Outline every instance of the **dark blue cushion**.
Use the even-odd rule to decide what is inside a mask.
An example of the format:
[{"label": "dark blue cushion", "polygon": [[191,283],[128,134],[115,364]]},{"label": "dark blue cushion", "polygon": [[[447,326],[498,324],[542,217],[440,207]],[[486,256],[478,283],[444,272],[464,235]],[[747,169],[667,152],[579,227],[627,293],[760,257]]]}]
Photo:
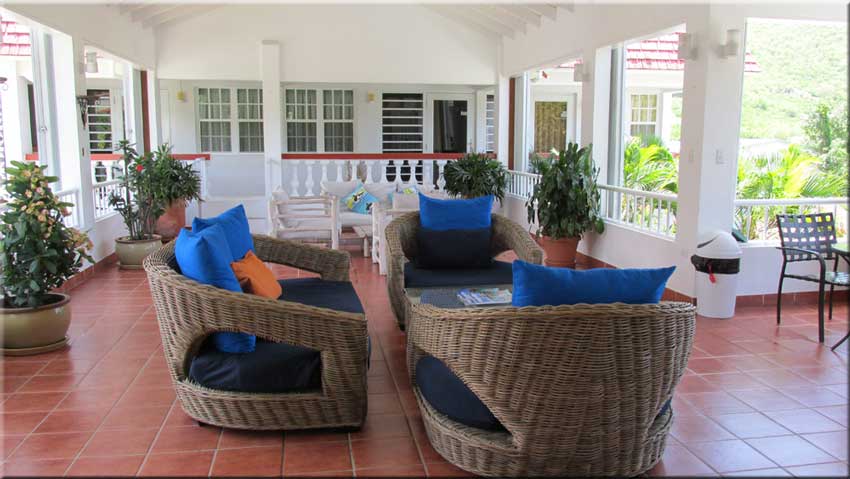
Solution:
[{"label": "dark blue cushion", "polygon": [[541,266],[518,260],[513,262],[513,307],[529,306],[612,303],[619,302],[630,304],[659,303],[667,282],[676,266],[654,269],[611,269],[605,268],[586,270],[578,270]]},{"label": "dark blue cushion", "polygon": [[425,269],[419,268],[412,262],[405,263],[404,270],[405,287],[415,288],[490,285],[497,285],[512,284],[512,269],[510,263],[499,261],[493,261],[491,267],[481,268],[455,269]]},{"label": "dark blue cushion", "polygon": [[215,224],[220,225],[224,230],[230,249],[233,261],[241,260],[249,250],[254,251],[254,246],[247,217],[243,205],[239,205],[230,209],[215,217],[209,218],[194,218],[192,225],[193,231],[201,231]]},{"label": "dark blue cushion", "polygon": [[418,268],[431,269],[486,268],[492,265],[491,248],[491,228],[469,229],[437,230],[421,227],[416,232],[417,248],[417,254],[414,260]]},{"label": "dark blue cushion", "polygon": [[497,431],[504,430],[503,426],[482,401],[441,361],[431,356],[425,356],[416,363],[416,384],[425,400],[437,411],[462,424],[481,429]]},{"label": "dark blue cushion", "polygon": [[283,291],[279,299],[317,307],[327,308],[334,310],[361,314],[365,312],[353,286],[350,282],[338,281],[326,281],[319,278],[299,278],[279,281]]},{"label": "dark blue cushion", "polygon": [[[214,286],[231,291],[242,292],[238,281],[230,266],[232,259],[230,250],[224,230],[221,225],[212,225],[200,230],[181,230],[175,244],[175,255],[182,274],[200,283]],[[242,353],[253,351],[256,338],[252,335],[242,333],[224,332],[214,333],[212,339],[214,344],[223,352]]]},{"label": "dark blue cushion", "polygon": [[494,196],[490,195],[471,199],[435,199],[419,193],[420,215],[420,227],[436,230],[471,229],[490,228],[491,224],[491,216]]},{"label": "dark blue cushion", "polygon": [[261,339],[256,341],[256,346],[253,352],[242,354],[221,353],[209,340],[191,362],[189,377],[196,382],[206,387],[218,390],[260,393],[280,393],[321,389],[321,361],[319,352],[309,348],[281,343],[270,342]]}]

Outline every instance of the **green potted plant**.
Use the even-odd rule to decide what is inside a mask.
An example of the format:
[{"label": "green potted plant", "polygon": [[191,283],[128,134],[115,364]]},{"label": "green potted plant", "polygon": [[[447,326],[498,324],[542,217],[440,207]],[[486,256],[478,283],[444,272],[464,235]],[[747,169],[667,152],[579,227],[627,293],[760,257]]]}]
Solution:
[{"label": "green potted plant", "polygon": [[3,303],[0,309],[0,323],[2,327],[3,354],[14,355],[36,354],[61,348],[67,343],[66,335],[71,319],[70,296],[53,291],[81,270],[84,260],[94,261],[85,251],[93,246],[86,235],[65,225],[63,220],[72,204],[58,201],[48,184],[58,179],[44,174],[45,167],[32,162],[25,163],[13,161],[7,171],[7,179],[4,185],[10,198],[4,206],[0,227],[0,258],[2,269],[2,281]]},{"label": "green potted plant", "polygon": [[133,146],[125,139],[118,144],[123,156],[123,165],[122,192],[113,194],[109,199],[109,203],[121,216],[129,234],[115,239],[115,249],[121,269],[141,269],[144,258],[162,245],[162,237],[153,233],[157,220],[164,210],[162,202],[155,193],[156,187],[153,154],[139,155]]},{"label": "green potted plant", "polygon": [[531,159],[532,172],[540,175],[539,181],[534,187],[527,204],[528,220],[530,224],[537,224],[537,233],[539,241],[545,252],[547,266],[574,267],[578,243],[585,232],[591,230],[600,233],[605,229],[599,210],[600,195],[597,185],[598,168],[594,165],[591,153],[591,145],[580,149],[576,143],[571,143],[563,150],[544,157],[536,156]]},{"label": "green potted plant", "polygon": [[153,152],[152,171],[153,178],[153,193],[155,200],[163,206],[164,210],[157,220],[155,229],[155,233],[167,240],[175,238],[186,223],[185,212],[188,202],[201,199],[201,187],[200,178],[188,163],[177,160],[171,154],[171,147],[165,143]]},{"label": "green potted plant", "polygon": [[492,195],[501,202],[504,197],[507,184],[507,170],[501,162],[484,153],[468,153],[459,159],[448,163],[444,169],[445,189],[449,194],[466,198],[473,198],[488,195]]}]

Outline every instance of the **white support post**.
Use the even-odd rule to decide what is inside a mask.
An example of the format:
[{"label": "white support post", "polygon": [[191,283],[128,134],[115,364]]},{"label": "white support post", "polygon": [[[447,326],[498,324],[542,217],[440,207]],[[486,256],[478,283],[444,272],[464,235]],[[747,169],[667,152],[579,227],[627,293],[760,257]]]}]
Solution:
[{"label": "white support post", "polygon": [[[498,159],[507,167],[509,155],[509,127],[510,81],[510,77],[504,74],[502,70],[503,51],[500,43],[497,54],[499,69],[498,68],[495,96],[495,110],[494,114],[495,126],[495,151]],[[518,168],[516,164],[514,169]]]},{"label": "white support post", "polygon": [[[281,188],[283,180],[282,143],[281,78],[281,51],[280,44],[275,41],[265,40],[261,42],[260,69],[263,92],[263,114],[264,152],[266,169],[265,186],[265,196],[270,197],[273,192]],[[291,182],[293,188],[290,195],[297,196],[298,170],[295,162],[291,162],[293,175]],[[308,166],[308,176],[313,173]]]},{"label": "white support post", "polygon": [[162,126],[159,113],[162,106],[160,103],[160,93],[159,80],[155,70],[147,70],[148,113],[150,129],[151,148],[156,149],[159,145],[163,143]]},{"label": "white support post", "polygon": [[[75,208],[81,230],[85,230],[94,226],[95,220],[95,213],[93,193],[93,180],[91,171],[91,158],[88,146],[88,136],[87,129],[82,123],[81,117],[78,113],[75,118],[78,135],[78,147],[80,154],[77,164],[79,193],[77,197],[78,203]],[[72,41],[73,55],[74,89],[77,95],[83,95],[87,93],[84,65],[84,45],[75,37]]]},{"label": "white support post", "polygon": [[[34,27],[31,36],[32,60],[34,95],[37,125],[36,124],[39,150],[39,163],[48,166],[48,175],[59,176],[58,129],[56,115],[54,79],[53,64],[54,66],[52,35]],[[62,188],[61,178],[56,188]]]}]

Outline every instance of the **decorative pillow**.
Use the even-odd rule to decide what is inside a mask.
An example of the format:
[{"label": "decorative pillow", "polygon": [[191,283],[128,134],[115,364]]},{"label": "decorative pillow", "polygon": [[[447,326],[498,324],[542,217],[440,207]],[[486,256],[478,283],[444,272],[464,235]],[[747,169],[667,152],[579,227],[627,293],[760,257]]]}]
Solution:
[{"label": "decorative pillow", "polygon": [[419,210],[419,198],[415,191],[411,194],[397,192],[392,194],[392,208],[395,209]]},{"label": "decorative pillow", "polygon": [[419,192],[420,216],[420,226],[426,228],[436,230],[471,229],[489,228],[491,224],[491,216],[493,205],[493,196],[491,195],[470,199],[434,199]]},{"label": "decorative pillow", "polygon": [[[243,280],[247,280],[249,290],[245,292],[268,298],[276,299],[282,294],[282,289],[274,274],[253,252],[249,251],[242,260],[231,263],[231,267],[241,285]],[[243,287],[243,291],[247,288]]]},{"label": "decorative pillow", "polygon": [[[225,231],[221,225],[214,224],[199,231],[181,230],[175,244],[175,254],[177,262],[183,275],[200,283],[214,286],[234,292],[242,292],[238,281],[230,266],[232,258]],[[212,340],[218,349],[225,352],[240,353],[250,352],[254,350],[256,340],[255,336],[243,333],[220,332],[212,334]]]},{"label": "decorative pillow", "polygon": [[348,210],[360,214],[366,214],[370,213],[372,203],[378,202],[379,199],[367,191],[365,187],[362,184],[343,199],[343,203]]},{"label": "decorative pillow", "polygon": [[392,200],[392,196],[396,190],[396,185],[392,183],[368,183],[364,185],[367,192],[376,197],[378,201],[386,205],[390,204]]},{"label": "decorative pillow", "polygon": [[230,209],[215,217],[209,218],[194,218],[192,225],[193,231],[199,232],[213,225],[217,224],[221,226],[225,234],[231,253],[231,258],[229,262],[238,260],[243,258],[248,251],[253,251],[254,246],[246,213],[242,204]]},{"label": "decorative pillow", "polygon": [[491,231],[489,227],[477,229],[434,230],[421,227],[417,231],[417,255],[415,259],[416,267],[424,269],[445,269],[484,268],[492,266],[491,249]]},{"label": "decorative pillow", "polygon": [[329,195],[335,196],[341,200],[358,187],[361,186],[361,182],[357,180],[351,181],[322,181],[321,186],[323,192]]},{"label": "decorative pillow", "polygon": [[589,304],[611,303],[646,304],[659,302],[669,278],[675,270],[675,266],[653,269],[613,269],[603,268],[580,271],[566,268],[547,267],[516,260],[513,263],[513,306],[520,307],[524,306],[563,305],[584,303]]}]

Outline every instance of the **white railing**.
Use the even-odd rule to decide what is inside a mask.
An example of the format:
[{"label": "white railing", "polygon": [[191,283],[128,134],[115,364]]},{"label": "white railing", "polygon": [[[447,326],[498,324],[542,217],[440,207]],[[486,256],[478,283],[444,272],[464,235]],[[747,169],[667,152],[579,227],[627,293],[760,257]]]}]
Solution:
[{"label": "white railing", "polygon": [[536,174],[512,170],[510,170],[509,173],[507,189],[507,195],[521,199],[526,200],[530,197],[536,184],[539,181],[540,175]]},{"label": "white railing", "polygon": [[326,181],[350,181],[356,178],[365,183],[392,183],[401,184],[414,183],[427,185],[439,190],[445,187],[444,171],[446,164],[451,160],[443,159],[315,159],[306,154],[303,158],[291,155],[282,161],[282,180],[284,188],[292,196],[315,196],[321,194],[321,182]]},{"label": "white railing", "polygon": [[764,241],[778,241],[778,233],[776,221],[776,214],[807,214],[832,212],[834,217],[838,236],[846,236],[848,227],[847,220],[847,212],[848,198],[834,197],[822,198],[766,199],[735,199],[735,224],[749,240]]},{"label": "white railing", "polygon": [[109,198],[115,194],[124,196],[124,190],[122,180],[117,179],[94,184],[93,187],[94,213],[95,221],[108,217],[116,213],[114,209],[109,203]]},{"label": "white railing", "polygon": [[672,194],[652,192],[602,184],[598,184],[601,195],[601,211],[604,218],[607,222],[624,225],[646,232],[668,237],[674,237],[676,232],[676,220],[677,196]]},{"label": "white railing", "polygon": [[82,222],[80,217],[81,211],[79,207],[80,201],[80,190],[77,188],[55,191],[55,195],[58,201],[69,203],[73,205],[67,209],[69,214],[63,218],[64,224],[69,227],[73,227],[77,228],[81,226]]}]

